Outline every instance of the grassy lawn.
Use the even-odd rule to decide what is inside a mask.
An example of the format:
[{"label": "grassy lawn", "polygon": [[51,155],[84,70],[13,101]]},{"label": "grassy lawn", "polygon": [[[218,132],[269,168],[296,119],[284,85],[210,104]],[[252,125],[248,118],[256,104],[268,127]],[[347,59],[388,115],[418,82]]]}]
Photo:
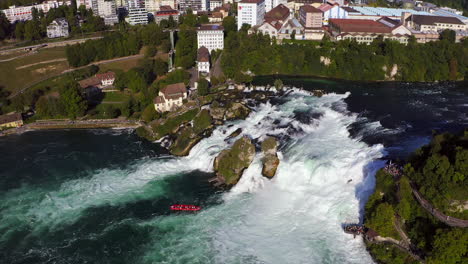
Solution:
[{"label": "grassy lawn", "polygon": [[104,94],[104,98],[102,102],[123,102],[132,97],[130,96],[132,95],[121,92],[107,92],[105,93]]},{"label": "grassy lawn", "polygon": [[[45,63],[34,65],[32,64],[65,58],[65,47],[56,47],[58,48],[43,49],[34,54],[6,62],[0,62],[0,85],[5,86],[6,90],[14,91],[18,90],[56,75],[69,68],[67,61],[60,61]],[[16,69],[19,67],[23,67],[24,68]]]},{"label": "grassy lawn", "polygon": [[134,67],[138,66],[138,63],[141,58],[134,58],[126,60],[113,62],[102,64],[99,65],[100,71],[101,72],[114,71],[121,70],[125,72],[129,70]]}]

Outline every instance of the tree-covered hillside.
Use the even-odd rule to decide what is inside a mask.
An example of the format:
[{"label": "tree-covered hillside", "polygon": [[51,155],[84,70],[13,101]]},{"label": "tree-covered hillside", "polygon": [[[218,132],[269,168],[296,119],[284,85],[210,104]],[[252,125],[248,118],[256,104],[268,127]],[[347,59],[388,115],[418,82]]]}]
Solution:
[{"label": "tree-covered hillside", "polygon": [[[468,130],[459,135],[445,134],[436,135],[430,144],[416,151],[404,168],[403,173],[393,174],[387,170],[380,170],[376,176],[377,182],[375,191],[370,197],[366,205],[365,225],[377,231],[381,237],[390,237],[408,244],[407,236],[412,248],[430,264],[465,264],[468,257],[468,232],[467,228],[449,226],[443,221],[433,216],[434,211],[429,211],[422,207],[413,194],[413,188],[418,191],[438,210],[447,215],[447,220],[455,217],[467,219],[466,205],[468,198],[467,178],[465,177],[468,173]],[[397,247],[378,244],[368,244],[368,248],[377,261],[381,263],[408,263],[416,261]],[[397,226],[401,226],[401,230],[397,230]]]}]

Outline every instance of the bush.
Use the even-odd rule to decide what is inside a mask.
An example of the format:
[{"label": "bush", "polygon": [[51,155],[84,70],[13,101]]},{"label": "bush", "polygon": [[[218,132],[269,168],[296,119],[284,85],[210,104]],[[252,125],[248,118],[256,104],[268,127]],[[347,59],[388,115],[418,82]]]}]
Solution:
[{"label": "bush", "polygon": [[157,119],[161,116],[160,115],[156,110],[154,106],[155,105],[148,105],[144,110],[141,115],[141,117],[145,122],[149,122],[153,120]]},{"label": "bush", "polygon": [[208,94],[209,92],[209,84],[207,80],[203,78],[202,78],[198,80],[198,88],[197,86],[198,95],[204,96]]}]

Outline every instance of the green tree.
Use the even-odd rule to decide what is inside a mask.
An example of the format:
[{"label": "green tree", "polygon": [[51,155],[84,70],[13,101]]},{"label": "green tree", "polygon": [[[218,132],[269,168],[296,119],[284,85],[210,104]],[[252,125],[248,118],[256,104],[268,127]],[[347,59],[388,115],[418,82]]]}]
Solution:
[{"label": "green tree", "polygon": [[147,47],[145,51],[145,56],[148,57],[154,57],[157,53],[157,49],[154,45],[151,45],[147,46]]},{"label": "green tree", "polygon": [[156,110],[153,104],[149,105],[143,110],[141,117],[145,122],[149,122],[153,120],[158,119],[160,116],[158,112]]},{"label": "green tree", "polygon": [[445,40],[451,43],[455,43],[456,37],[456,32],[452,30],[448,29],[444,29],[440,34],[440,38],[441,40]]},{"label": "green tree", "polygon": [[154,62],[154,72],[157,76],[161,76],[165,75],[168,71],[168,67],[167,63],[162,60],[158,58]]},{"label": "green tree", "polygon": [[69,118],[75,118],[84,115],[87,108],[87,102],[84,98],[80,91],[80,88],[77,83],[70,82],[61,87],[60,92],[60,100],[64,107],[65,112]]},{"label": "green tree", "polygon": [[459,228],[455,228],[450,230],[439,229],[436,234],[433,245],[433,251],[428,261],[429,264],[459,264],[466,263],[466,260],[468,252],[468,231],[464,229]]},{"label": "green tree", "polygon": [[370,219],[367,219],[366,225],[371,228],[378,232],[380,236],[387,237],[395,237],[395,232],[394,227],[395,216],[394,211],[392,205],[385,203],[380,203],[376,208],[375,212],[373,212]]},{"label": "green tree", "polygon": [[24,39],[25,28],[25,24],[23,22],[19,22],[15,24],[15,38],[18,39],[22,39],[20,40]]},{"label": "green tree", "polygon": [[198,84],[197,89],[199,95],[204,96],[208,94],[209,92],[209,84],[207,80],[203,78],[201,78],[198,80]]},{"label": "green tree", "polygon": [[116,109],[112,104],[106,104],[103,109],[102,116],[105,118],[109,118],[109,119],[118,117],[120,115],[120,111],[117,107]]},{"label": "green tree", "polygon": [[225,35],[226,36],[231,32],[235,32],[237,31],[237,27],[236,20],[234,16],[228,16],[224,18],[222,22],[222,25],[224,29]]},{"label": "green tree", "polygon": [[10,36],[10,23],[7,18],[3,12],[0,12],[0,40],[3,40],[9,36]]}]

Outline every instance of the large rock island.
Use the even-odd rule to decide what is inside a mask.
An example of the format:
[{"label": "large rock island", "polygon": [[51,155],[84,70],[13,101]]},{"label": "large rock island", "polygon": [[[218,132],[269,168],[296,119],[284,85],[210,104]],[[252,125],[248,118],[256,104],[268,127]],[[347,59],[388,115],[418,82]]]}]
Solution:
[{"label": "large rock island", "polygon": [[261,147],[264,156],[262,160],[263,166],[262,171],[262,175],[270,179],[274,177],[276,173],[276,171],[280,161],[277,155],[277,149],[278,145],[277,140],[273,137],[268,137],[262,142]]},{"label": "large rock island", "polygon": [[252,142],[247,136],[243,136],[235,142],[231,149],[223,150],[216,158],[214,162],[214,169],[218,179],[218,181],[223,183],[227,186],[230,187],[236,184],[239,180],[244,170],[249,167],[252,162],[255,155],[255,147]]}]

